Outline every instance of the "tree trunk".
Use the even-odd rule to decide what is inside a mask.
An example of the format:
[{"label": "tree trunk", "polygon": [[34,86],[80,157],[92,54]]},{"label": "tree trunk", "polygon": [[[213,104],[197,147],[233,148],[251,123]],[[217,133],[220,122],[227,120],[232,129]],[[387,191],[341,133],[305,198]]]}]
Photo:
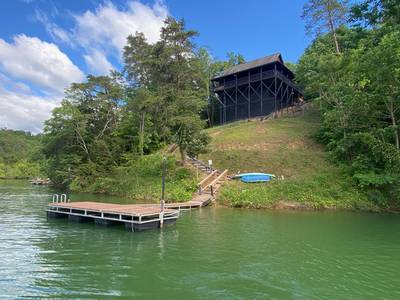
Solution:
[{"label": "tree trunk", "polygon": [[337,35],[335,30],[333,30],[333,38],[335,43],[336,53],[337,54],[339,54],[337,55],[341,54],[338,41],[337,39]]},{"label": "tree trunk", "polygon": [[78,127],[76,125],[75,131],[78,136],[78,137],[81,147],[87,155],[88,160],[91,161],[89,150],[83,137],[79,131]]},{"label": "tree trunk", "polygon": [[186,158],[185,153],[181,146],[179,146],[179,148],[181,159],[181,164],[184,165],[186,161]]},{"label": "tree trunk", "polygon": [[143,112],[141,116],[139,132],[139,154],[142,155],[144,154],[144,137],[145,119],[145,112]]},{"label": "tree trunk", "polygon": [[389,107],[389,111],[393,127],[394,127],[394,132],[396,148],[399,149],[400,149],[400,144],[399,131],[397,127],[397,123],[394,111],[393,102],[391,102]]},{"label": "tree trunk", "polygon": [[337,53],[339,56],[340,52],[341,54],[336,32],[336,27],[335,29],[333,18],[331,9],[330,4],[330,0],[326,8],[328,12],[328,21],[330,30],[333,37],[334,42],[336,51],[336,55]]}]

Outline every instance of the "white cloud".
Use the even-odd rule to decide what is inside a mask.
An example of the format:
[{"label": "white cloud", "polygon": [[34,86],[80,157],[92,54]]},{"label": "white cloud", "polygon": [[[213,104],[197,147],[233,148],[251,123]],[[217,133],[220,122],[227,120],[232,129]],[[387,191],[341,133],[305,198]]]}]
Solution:
[{"label": "white cloud", "polygon": [[38,133],[42,131],[44,120],[48,119],[52,111],[59,103],[61,99],[44,98],[25,93],[11,92],[0,87],[0,128],[4,127],[21,130],[30,131],[33,133]]},{"label": "white cloud", "polygon": [[[35,37],[29,37],[23,34],[15,36],[10,43],[0,38],[0,127],[27,130],[37,133],[42,130],[44,121],[50,117],[52,109],[59,105],[63,90],[73,82],[78,82],[84,80],[84,74],[56,44],[43,41]],[[153,43],[158,40],[163,22],[168,15],[168,10],[162,1],[157,1],[152,5],[147,5],[137,1],[129,1],[124,8],[118,7],[110,2],[100,5],[93,11],[87,11],[80,15],[73,15],[75,25],[68,29],[62,28],[52,21],[59,13],[53,9],[49,16],[40,11],[36,10],[36,19],[44,25],[46,30],[57,44],[61,42],[81,52],[89,70],[98,75],[107,74],[113,67],[110,61],[121,60],[122,52],[125,45],[127,36],[136,32],[143,32],[149,42]]]},{"label": "white cloud", "polygon": [[120,9],[110,2],[98,6],[94,12],[88,11],[80,15],[74,15],[76,26],[73,31],[73,37],[70,37],[77,45],[84,48],[87,54],[84,57],[89,69],[93,72],[106,74],[110,69],[111,64],[107,58],[111,56],[117,58],[117,60],[121,60],[123,48],[125,46],[128,35],[138,32],[143,32],[149,42],[154,43],[159,39],[161,27],[163,26],[163,22],[169,13],[167,7],[161,2],[157,0],[153,6],[145,5],[138,1],[132,1],[127,3],[126,9]]},{"label": "white cloud", "polygon": [[68,56],[61,51],[55,44],[45,42],[35,37],[29,37],[25,35],[18,35],[13,38],[13,43],[8,43],[0,38],[0,66],[6,74],[14,78],[27,81],[47,90],[50,91],[62,92],[70,83],[80,81],[84,79],[84,75],[80,69],[72,63]]},{"label": "white cloud", "polygon": [[46,30],[55,42],[62,42],[68,44],[69,46],[73,46],[73,43],[71,39],[71,33],[65,30],[60,27],[55,23],[50,20],[52,16],[57,16],[58,12],[57,8],[53,5],[53,13],[49,16],[43,11],[39,9],[35,9],[35,14],[36,20],[43,24]]},{"label": "white cloud", "polygon": [[143,32],[149,42],[154,43],[159,39],[161,28],[165,19],[168,15],[168,10],[164,4],[158,1],[151,7],[136,1],[128,2],[127,8],[121,11],[110,2],[99,6],[95,12],[87,11],[81,15],[75,15],[75,19],[77,23],[76,33],[76,38],[81,45],[85,47],[90,47],[97,45],[103,48],[108,48],[110,45],[121,52],[126,43],[126,39],[129,34],[133,34],[138,31]]},{"label": "white cloud", "polygon": [[[156,0],[153,5],[144,4],[139,1],[134,0],[126,3],[124,7],[118,7],[109,1],[101,4],[93,11],[88,10],[81,14],[72,14],[75,24],[72,28],[67,29],[59,27],[52,19],[58,15],[58,10],[50,14],[46,13],[39,9],[35,9],[35,14],[36,20],[42,23],[49,34],[56,43],[62,42],[74,49],[80,48],[84,51],[83,55],[89,70],[93,73],[99,75],[107,74],[110,69],[115,69],[110,62],[110,57],[114,60],[121,61],[123,48],[125,46],[128,35],[138,32],[143,32],[149,42],[154,43],[159,39],[161,27],[169,12],[162,0]],[[57,8],[53,7],[53,11]]]},{"label": "white cloud", "polygon": [[85,55],[84,56],[85,61],[88,66],[92,71],[95,74],[107,74],[114,68],[110,62],[107,59],[103,52],[100,51],[95,49],[92,49],[89,54]]}]

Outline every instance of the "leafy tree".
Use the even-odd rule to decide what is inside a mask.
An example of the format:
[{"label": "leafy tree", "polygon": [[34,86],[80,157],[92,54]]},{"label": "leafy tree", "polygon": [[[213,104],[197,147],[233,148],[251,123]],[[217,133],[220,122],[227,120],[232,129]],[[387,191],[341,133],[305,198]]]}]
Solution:
[{"label": "leafy tree", "polygon": [[372,26],[376,27],[383,24],[392,25],[400,25],[400,6],[398,0],[365,0],[364,2],[358,3],[352,7],[351,12],[351,20],[355,21],[357,25],[361,25]]},{"label": "leafy tree", "polygon": [[41,146],[40,142],[42,135],[33,135],[28,132],[5,129],[0,129],[0,176],[9,177],[36,177],[44,175],[41,166],[45,163],[43,155],[40,154]]},{"label": "leafy tree", "polygon": [[245,59],[243,55],[239,53],[235,54],[235,53],[231,51],[232,52],[228,52],[227,55],[226,68],[229,67],[240,64],[245,63]]},{"label": "leafy tree", "polygon": [[[148,43],[143,34],[137,33],[128,37],[126,46],[124,50],[125,71],[132,86],[142,90],[138,94],[137,102],[143,102],[143,98],[148,99],[144,102],[148,103],[150,99],[158,99],[146,107],[151,108],[158,107],[153,112],[153,118],[161,128],[160,132],[166,141],[173,141],[177,143],[180,149],[182,162],[184,162],[189,139],[198,136],[203,129],[204,125],[198,126],[201,122],[199,114],[207,104],[207,96],[209,92],[209,88],[205,73],[199,61],[199,57],[192,39],[196,36],[197,32],[190,30],[186,30],[184,22],[169,17],[165,20],[165,24],[161,31],[160,40],[154,44]],[[184,134],[188,132],[192,133],[190,135]]]},{"label": "leafy tree", "polygon": [[146,144],[145,140],[146,134],[146,124],[150,125],[152,123],[149,119],[156,114],[157,102],[158,100],[152,92],[147,89],[143,88],[138,88],[132,90],[127,99],[128,103],[127,108],[132,113],[137,114],[136,118],[139,125],[138,134],[138,152],[141,156],[145,153],[144,149]]},{"label": "leafy tree", "polygon": [[347,20],[347,16],[348,8],[347,0],[310,0],[303,6],[303,13],[302,17],[306,22],[306,29],[309,34],[316,34],[317,36],[326,31],[329,31],[333,39],[335,47],[336,53],[340,54],[341,51],[337,35],[337,30],[341,25],[345,24]]},{"label": "leafy tree", "polygon": [[43,141],[44,145],[43,151],[48,161],[48,173],[56,184],[65,185],[71,180],[71,176],[80,180],[87,178],[95,178],[97,173],[109,170],[113,165],[117,165],[120,158],[121,141],[114,136],[114,132],[117,127],[119,120],[118,113],[120,109],[119,104],[123,94],[123,90],[115,73],[113,77],[103,76],[95,77],[89,75],[85,83],[75,83],[67,90],[66,95],[60,106],[54,110],[50,119],[45,122],[44,135]]},{"label": "leafy tree", "polygon": [[[381,205],[387,205],[399,200],[400,180],[399,124],[400,110],[399,94],[400,44],[400,32],[389,17],[393,10],[385,11],[386,17],[374,18],[374,22],[384,22],[371,24],[375,27],[367,27],[339,28],[337,32],[342,46],[342,55],[338,56],[331,51],[331,43],[329,34],[319,36],[306,51],[300,60],[297,70],[297,78],[304,89],[307,97],[313,99],[318,103],[322,113],[322,125],[318,138],[327,144],[329,151],[337,162],[344,165],[346,170],[353,176],[354,182],[363,190],[368,193],[372,200]],[[387,7],[384,1],[380,1],[380,9]]]}]

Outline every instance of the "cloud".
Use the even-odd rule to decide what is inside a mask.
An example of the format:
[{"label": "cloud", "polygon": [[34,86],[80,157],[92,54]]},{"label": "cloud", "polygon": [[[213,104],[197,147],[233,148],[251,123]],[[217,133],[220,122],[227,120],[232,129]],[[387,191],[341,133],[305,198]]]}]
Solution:
[{"label": "cloud", "polygon": [[83,57],[90,72],[99,75],[103,75],[108,73],[110,69],[115,69],[110,62],[110,60],[120,62],[122,59],[122,52],[125,45],[128,35],[138,32],[142,32],[151,44],[155,42],[160,38],[160,31],[164,21],[169,14],[168,8],[162,1],[158,0],[152,5],[143,4],[139,1],[130,1],[126,3],[124,7],[118,7],[111,2],[106,2],[97,6],[95,10],[88,10],[81,14],[72,14],[74,24],[70,29],[62,28],[55,23],[53,19],[58,16],[59,12],[54,6],[51,13],[46,13],[39,9],[35,9],[35,19],[43,24],[46,30],[56,43],[63,43],[76,50],[79,49],[83,50]]},{"label": "cloud", "polygon": [[144,4],[138,1],[131,1],[123,8],[119,8],[110,2],[100,5],[93,11],[88,10],[82,14],[77,14],[73,15],[75,26],[69,31],[60,28],[43,17],[40,19],[48,21],[42,23],[46,24],[47,31],[52,35],[55,40],[62,40],[71,45],[83,48],[85,52],[84,57],[86,63],[90,71],[96,74],[107,74],[110,69],[115,69],[110,62],[110,57],[115,58],[119,62],[122,57],[122,52],[128,36],[137,32],[142,32],[151,43],[156,42],[160,36],[160,31],[164,21],[169,13],[167,7],[160,1],[156,1],[152,6]]},{"label": "cloud", "polygon": [[46,42],[34,37],[29,37],[23,34],[14,36],[13,43],[8,43],[0,38],[0,67],[3,71],[13,78],[26,81],[34,84],[50,92],[61,92],[73,82],[78,82],[84,79],[84,75],[80,69],[72,63],[68,56],[61,51],[55,44]]},{"label": "cloud", "polygon": [[0,128],[9,128],[21,130],[30,131],[33,133],[38,133],[42,131],[44,120],[48,119],[52,111],[59,103],[61,99],[59,98],[45,98],[21,92],[12,91],[12,92],[0,87]]},{"label": "cloud", "polygon": [[68,44],[69,46],[73,46],[73,43],[71,39],[71,33],[65,30],[60,27],[55,23],[51,21],[51,17],[54,17],[58,15],[58,11],[56,7],[54,5],[53,7],[53,11],[50,16],[49,16],[43,11],[39,9],[35,9],[35,16],[36,20],[43,24],[46,30],[54,41],[58,43],[61,42]]},{"label": "cloud", "polygon": [[84,59],[89,68],[91,69],[94,74],[107,74],[114,68],[102,51],[94,49],[92,49],[89,54],[85,55],[84,54]]},{"label": "cloud", "polygon": [[63,90],[73,82],[78,82],[83,80],[85,76],[81,70],[71,62],[67,55],[62,52],[55,44],[46,42],[34,37],[29,37],[25,35],[19,35],[14,37],[12,42],[8,44],[5,40],[0,39],[0,80],[0,127],[5,127],[15,129],[25,130],[37,133],[42,130],[44,120],[49,118],[52,110],[60,103]]},{"label": "cloud", "polygon": [[152,6],[149,6],[137,1],[133,1],[127,3],[127,8],[120,10],[113,4],[109,2],[104,5],[100,5],[95,12],[87,11],[83,14],[74,16],[76,21],[77,26],[75,32],[77,41],[85,48],[95,45],[102,48],[109,48],[110,46],[117,50],[120,55],[126,43],[126,39],[129,34],[133,34],[138,31],[143,32],[149,42],[154,43],[159,39],[161,26],[163,26],[163,22],[168,15],[168,10],[162,2],[158,1]]},{"label": "cloud", "polygon": [[81,53],[89,70],[95,74],[100,75],[107,74],[111,69],[115,69],[110,61],[121,61],[122,53],[128,35],[137,32],[143,32],[149,42],[153,43],[158,40],[163,22],[169,13],[167,8],[162,1],[157,1],[152,5],[147,5],[137,1],[129,1],[123,8],[108,2],[98,6],[95,10],[73,15],[74,25],[70,28],[63,28],[57,25],[54,20],[59,14],[55,6],[50,12],[45,13],[39,10],[35,11],[36,20],[42,23],[55,43],[48,43],[36,37],[30,37],[23,34],[14,36],[12,41],[8,42],[0,38],[0,127],[27,130],[37,133],[42,130],[44,121],[50,117],[52,109],[59,105],[64,89],[72,83],[84,80],[84,74],[56,44],[62,43]]}]

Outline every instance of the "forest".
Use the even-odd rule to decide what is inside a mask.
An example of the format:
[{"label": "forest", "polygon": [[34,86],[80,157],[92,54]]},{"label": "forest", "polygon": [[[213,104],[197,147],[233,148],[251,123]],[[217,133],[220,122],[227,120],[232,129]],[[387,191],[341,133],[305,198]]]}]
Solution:
[{"label": "forest", "polygon": [[[84,82],[74,83],[67,89],[61,105],[53,111],[51,118],[45,122],[43,134],[39,138],[23,133],[4,130],[0,131],[0,174],[8,166],[19,164],[30,165],[25,175],[47,174],[56,185],[83,191],[110,192],[127,177],[148,172],[155,178],[159,178],[160,150],[171,144],[177,144],[181,165],[185,160],[186,155],[195,156],[208,151],[210,137],[204,129],[213,126],[216,100],[210,89],[210,78],[230,67],[245,61],[241,54],[228,53],[226,60],[216,60],[208,49],[196,45],[194,41],[198,33],[185,27],[184,21],[169,17],[164,22],[159,41],[151,45],[140,31],[129,36],[123,54],[123,70],[104,76],[88,76]],[[353,185],[373,202],[383,207],[396,206],[400,197],[400,6],[397,0],[367,0],[353,5],[341,0],[310,0],[304,7],[303,17],[308,32],[315,37],[298,62],[286,64],[295,72],[297,84],[302,88],[306,101],[311,102],[320,112],[321,126],[314,138],[326,146],[332,160],[351,178]],[[195,188],[187,171],[170,161],[171,180],[182,183],[173,192],[176,198],[183,198]],[[32,152],[14,151],[22,137]],[[14,143],[9,143],[7,135],[13,135]],[[137,188],[144,184],[137,179]],[[110,180],[113,176],[119,180]]]},{"label": "forest", "polygon": [[[366,193],[371,200],[380,205],[387,206],[390,201],[392,205],[400,200],[400,153],[399,149],[400,91],[400,6],[397,0],[368,0],[351,7],[346,6],[346,2],[336,1],[329,1],[332,5],[327,11],[315,6],[318,1],[310,1],[311,6],[305,7],[305,18],[310,30],[317,30],[317,37],[307,49],[296,67],[297,80],[302,87],[307,99],[316,103],[321,110],[322,124],[316,139],[326,145],[332,159],[348,173],[360,190]],[[329,21],[324,24],[328,32],[321,35],[318,31],[319,27],[316,21],[319,17]]]},{"label": "forest", "polygon": [[43,170],[44,162],[44,156],[42,152],[41,135],[35,135],[22,131],[18,131],[6,129],[0,129],[0,178],[24,178],[40,176],[44,176]]}]

